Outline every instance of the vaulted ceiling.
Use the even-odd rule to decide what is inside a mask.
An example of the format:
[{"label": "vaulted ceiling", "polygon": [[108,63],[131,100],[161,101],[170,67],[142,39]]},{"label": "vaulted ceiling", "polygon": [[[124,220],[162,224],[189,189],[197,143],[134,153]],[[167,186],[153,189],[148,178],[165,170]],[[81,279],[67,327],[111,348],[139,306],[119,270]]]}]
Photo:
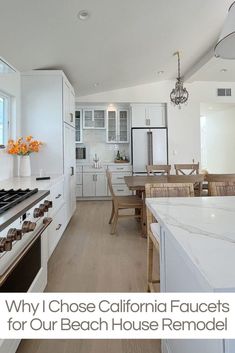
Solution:
[{"label": "vaulted ceiling", "polygon": [[[1,40],[0,45],[0,55],[21,71],[52,68],[64,70],[66,74],[74,86],[77,95],[82,95],[145,83],[175,78],[177,73],[177,60],[171,55],[177,50],[181,50],[182,72],[189,75],[194,66],[208,51],[215,44],[232,0],[134,0],[1,0],[0,23]],[[79,20],[77,16],[78,12],[84,9],[89,10],[89,18],[84,21]],[[199,78],[208,77],[216,80],[215,72],[201,71]],[[158,71],[165,71],[159,76]]]}]

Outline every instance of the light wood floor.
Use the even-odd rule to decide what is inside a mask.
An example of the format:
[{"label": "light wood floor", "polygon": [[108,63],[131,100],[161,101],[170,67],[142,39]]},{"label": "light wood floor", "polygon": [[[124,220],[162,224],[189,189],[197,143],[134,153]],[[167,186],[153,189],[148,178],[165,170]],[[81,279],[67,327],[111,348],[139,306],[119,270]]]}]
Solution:
[{"label": "light wood floor", "polygon": [[[76,212],[53,254],[49,262],[48,284],[46,291],[53,292],[146,292],[146,240],[140,236],[139,224],[133,218],[122,218],[117,225],[117,235],[110,235],[110,227],[108,223],[111,207],[111,203],[107,201],[78,202]],[[52,351],[59,353],[160,353],[160,340],[23,340],[16,353],[47,353]]]}]

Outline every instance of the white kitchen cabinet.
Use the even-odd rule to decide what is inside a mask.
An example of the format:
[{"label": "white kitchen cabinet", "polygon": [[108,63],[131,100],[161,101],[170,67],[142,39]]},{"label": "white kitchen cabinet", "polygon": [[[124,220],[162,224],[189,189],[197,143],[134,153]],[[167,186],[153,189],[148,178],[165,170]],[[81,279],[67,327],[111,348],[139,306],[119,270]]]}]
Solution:
[{"label": "white kitchen cabinet", "polygon": [[74,126],[75,122],[71,114],[74,108],[74,96],[73,89],[63,72],[58,70],[40,70],[36,71],[32,71],[21,74],[22,110],[22,121],[21,132],[23,136],[31,135],[44,143],[39,153],[35,153],[31,155],[31,163],[32,175],[39,175],[42,169],[44,175],[48,176],[57,174],[65,176],[63,195],[66,203],[66,211],[68,209],[66,222],[68,223],[75,209],[75,201],[76,187],[75,176],[70,174],[75,173],[75,130]]},{"label": "white kitchen cabinet", "polygon": [[112,110],[107,112],[107,129],[106,138],[106,142],[111,143],[116,143],[117,141],[117,134],[118,136],[117,129],[117,112],[116,110]]},{"label": "white kitchen cabinet", "polygon": [[132,127],[165,127],[166,125],[166,105],[164,104],[132,104],[131,107]]},{"label": "white kitchen cabinet", "polygon": [[128,143],[129,141],[129,123],[128,110],[119,110],[118,113],[118,142],[121,143]]},{"label": "white kitchen cabinet", "polygon": [[106,174],[102,173],[98,173],[96,174],[95,175],[95,181],[96,191],[95,196],[99,197],[106,196],[107,196],[107,181]]},{"label": "white kitchen cabinet", "polygon": [[83,173],[83,197],[94,197],[96,193],[95,176],[95,174],[91,173]]},{"label": "white kitchen cabinet", "polygon": [[93,173],[83,173],[83,197],[103,197],[107,196],[107,184],[106,173],[96,172]]},{"label": "white kitchen cabinet", "polygon": [[105,124],[106,118],[106,109],[104,108],[98,107],[100,108],[87,108],[83,109],[83,128],[86,129],[104,129],[106,128]]},{"label": "white kitchen cabinet", "polygon": [[[160,238],[160,276],[161,280],[160,284],[161,288],[161,292],[210,292],[211,290],[206,280],[199,271],[196,271],[194,266],[191,266],[190,262],[186,262],[184,257],[180,253],[178,245],[170,233],[168,233],[161,225]],[[222,340],[199,340],[187,339],[181,340],[171,339],[162,341],[162,349],[163,353],[180,353],[185,352],[196,353],[201,352],[212,353],[225,353]]]},{"label": "white kitchen cabinet", "polygon": [[76,179],[76,197],[82,197],[83,193],[82,189],[83,179],[82,167],[77,167],[76,170],[77,168]]},{"label": "white kitchen cabinet", "polygon": [[65,122],[74,127],[75,127],[75,98],[73,89],[69,82],[67,80],[63,80],[63,108],[64,112],[63,116],[64,118],[64,122]]},{"label": "white kitchen cabinet", "polygon": [[66,212],[67,220],[69,221],[75,211],[76,207],[76,195],[75,191],[76,187],[75,158],[75,132],[74,128],[66,123],[64,123],[64,164],[65,186],[65,192]]},{"label": "white kitchen cabinet", "polygon": [[128,110],[124,109],[119,109],[117,110],[112,110],[107,112],[107,127],[106,142],[109,143],[128,143],[129,141],[129,117]]},{"label": "white kitchen cabinet", "polygon": [[50,257],[51,256],[59,241],[66,227],[66,207],[64,203],[63,205],[56,214],[53,218],[52,222],[49,227],[48,230],[48,257]]},{"label": "white kitchen cabinet", "polygon": [[[112,165],[107,168],[111,171],[112,175],[112,184],[114,192],[116,196],[124,196],[131,195],[132,193],[128,188],[125,182],[124,176],[131,176],[132,174],[132,166],[130,165]],[[109,192],[109,196],[111,196],[110,190]]]},{"label": "white kitchen cabinet", "polygon": [[82,143],[82,111],[80,110],[76,110],[75,113],[75,137],[76,143]]}]

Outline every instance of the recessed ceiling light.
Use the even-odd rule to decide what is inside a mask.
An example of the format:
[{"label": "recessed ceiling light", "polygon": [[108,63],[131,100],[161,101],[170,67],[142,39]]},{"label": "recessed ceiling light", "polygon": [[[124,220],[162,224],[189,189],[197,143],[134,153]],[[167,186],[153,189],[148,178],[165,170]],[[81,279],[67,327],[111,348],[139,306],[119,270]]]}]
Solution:
[{"label": "recessed ceiling light", "polygon": [[96,82],[92,85],[95,87],[99,86],[99,84],[100,83]]},{"label": "recessed ceiling light", "polygon": [[163,72],[165,71],[161,70],[157,72],[157,75],[161,75],[165,73]]},{"label": "recessed ceiling light", "polygon": [[223,73],[229,71],[225,68],[224,68],[219,71]]},{"label": "recessed ceiling light", "polygon": [[86,10],[83,10],[79,11],[79,12],[77,16],[80,20],[87,20],[89,16],[89,12]]}]

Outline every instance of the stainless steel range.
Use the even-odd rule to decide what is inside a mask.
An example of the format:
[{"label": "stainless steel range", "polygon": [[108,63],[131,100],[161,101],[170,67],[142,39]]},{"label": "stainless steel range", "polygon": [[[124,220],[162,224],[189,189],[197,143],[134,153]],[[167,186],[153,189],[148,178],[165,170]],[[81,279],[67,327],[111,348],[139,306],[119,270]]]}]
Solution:
[{"label": "stainless steel range", "polygon": [[53,219],[48,217],[48,212],[53,203],[45,198],[49,195],[49,191],[38,191],[38,189],[29,190],[31,189],[21,190],[0,190],[0,292],[25,292],[33,290],[40,291],[44,289],[47,277],[47,257],[45,253],[47,249],[46,229]]}]

